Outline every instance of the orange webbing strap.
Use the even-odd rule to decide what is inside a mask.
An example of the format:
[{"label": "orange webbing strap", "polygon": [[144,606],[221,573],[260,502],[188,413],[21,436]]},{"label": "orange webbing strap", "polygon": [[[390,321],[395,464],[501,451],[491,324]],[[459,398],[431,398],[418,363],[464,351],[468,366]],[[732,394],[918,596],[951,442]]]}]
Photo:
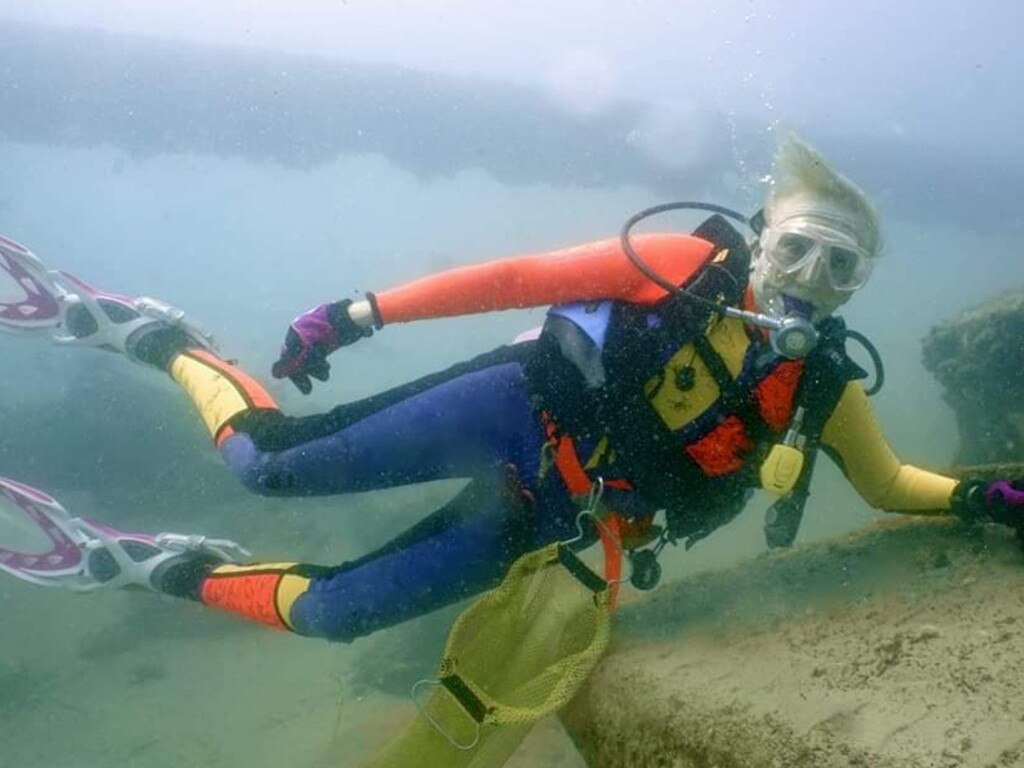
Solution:
[{"label": "orange webbing strap", "polygon": [[557,425],[547,412],[542,412],[541,415],[554,463],[566,487],[574,497],[584,496],[589,493],[591,486],[591,481],[580,461],[571,438],[561,433]]},{"label": "orange webbing strap", "polygon": [[605,562],[605,569],[604,578],[610,585],[610,607],[614,611],[616,607],[619,583],[622,572],[622,547],[620,531],[621,517],[616,513],[612,513],[595,523],[604,552]]},{"label": "orange webbing strap", "polygon": [[[557,424],[547,412],[542,412],[541,417],[545,430],[554,463],[566,487],[574,497],[581,497],[589,494],[593,483],[579,457],[572,438],[561,432]],[[631,484],[625,480],[610,480],[605,482],[605,486],[625,490],[632,490]]]},{"label": "orange webbing strap", "polygon": [[[560,431],[548,412],[542,412],[541,416],[556,467],[566,487],[574,497],[581,497],[590,493],[593,483],[580,460],[572,439]],[[643,522],[632,523],[613,512],[601,519],[595,518],[595,526],[601,541],[605,558],[605,580],[611,584],[611,608],[615,608],[622,571],[623,536],[643,527]],[[606,481],[606,486],[632,491],[632,486],[625,480]]]}]

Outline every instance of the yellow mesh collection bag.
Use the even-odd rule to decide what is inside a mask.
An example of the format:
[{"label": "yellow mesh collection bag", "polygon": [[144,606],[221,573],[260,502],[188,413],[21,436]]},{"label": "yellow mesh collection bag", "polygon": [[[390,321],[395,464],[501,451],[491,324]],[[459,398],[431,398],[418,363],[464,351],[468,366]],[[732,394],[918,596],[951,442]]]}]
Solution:
[{"label": "yellow mesh collection bag", "polygon": [[417,684],[418,689],[429,683],[435,687],[414,721],[373,759],[373,768],[496,768],[509,758],[537,720],[567,704],[585,681],[608,645],[614,587],[595,574],[564,545],[554,544],[517,559],[500,585],[482,597],[459,616],[450,631],[437,680]]}]

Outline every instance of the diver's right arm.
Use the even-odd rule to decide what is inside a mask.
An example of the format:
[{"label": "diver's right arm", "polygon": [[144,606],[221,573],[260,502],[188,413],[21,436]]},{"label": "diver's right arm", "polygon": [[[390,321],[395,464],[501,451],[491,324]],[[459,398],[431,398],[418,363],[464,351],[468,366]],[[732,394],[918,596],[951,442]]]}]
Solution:
[{"label": "diver's right arm", "polygon": [[850,381],[822,433],[822,440],[862,498],[875,508],[909,514],[950,514],[972,522],[988,520],[1012,526],[1024,537],[1024,491],[1020,479],[986,480],[966,478],[961,480],[921,469],[901,462],[885,440],[876,416],[860,383]]},{"label": "diver's right arm", "polygon": [[833,456],[860,496],[874,508],[895,512],[923,514],[942,514],[950,509],[958,480],[902,463],[884,438],[881,427],[861,384],[855,381],[848,383],[833,413],[826,423],[822,435],[823,445],[831,450]]}]

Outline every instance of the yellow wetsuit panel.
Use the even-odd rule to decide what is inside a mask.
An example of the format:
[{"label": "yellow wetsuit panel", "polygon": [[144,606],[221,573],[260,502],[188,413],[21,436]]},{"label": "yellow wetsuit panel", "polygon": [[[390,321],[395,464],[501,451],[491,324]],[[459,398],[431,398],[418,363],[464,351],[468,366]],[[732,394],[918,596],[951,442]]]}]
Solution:
[{"label": "yellow wetsuit panel", "polygon": [[[720,393],[714,377],[697,354],[692,343],[684,346],[669,360],[660,376],[654,377],[645,384],[645,391],[655,409],[670,429],[677,430],[689,423],[707,410],[718,400]],[[715,321],[707,333],[708,340],[721,357],[733,378],[738,377],[750,342],[743,322],[731,318]],[[693,367],[693,387],[684,391],[677,386],[677,373],[688,367]]]},{"label": "yellow wetsuit panel", "polygon": [[294,631],[290,617],[290,611],[296,600],[308,590],[311,579],[306,577],[293,574],[285,574],[279,583],[275,597],[277,607],[280,615],[289,628]]},{"label": "yellow wetsuit panel", "polygon": [[226,375],[224,371],[204,361],[187,354],[181,354],[174,358],[170,367],[170,373],[173,380],[183,388],[199,412],[204,424],[212,437],[216,438],[222,427],[234,416],[251,408],[252,400],[236,381]]},{"label": "yellow wetsuit panel", "polygon": [[846,475],[860,496],[873,507],[896,512],[939,513],[949,509],[951,495],[957,483],[954,479],[901,463],[885,439],[875,414],[861,385],[857,382],[849,382],[834,412],[827,422],[822,433],[822,442],[840,455]]}]

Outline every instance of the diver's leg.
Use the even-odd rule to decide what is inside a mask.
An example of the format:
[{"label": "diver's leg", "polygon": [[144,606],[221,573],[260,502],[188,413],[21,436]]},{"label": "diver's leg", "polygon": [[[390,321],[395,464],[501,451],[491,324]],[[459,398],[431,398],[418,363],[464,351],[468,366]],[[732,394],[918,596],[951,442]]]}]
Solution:
[{"label": "diver's leg", "polygon": [[474,482],[451,502],[394,541],[358,560],[335,568],[295,563],[213,567],[206,573],[183,573],[177,584],[166,584],[167,592],[244,616],[251,620],[302,635],[346,642],[432,611],[495,586],[518,556],[539,546],[534,506],[513,482],[501,490],[490,482]]},{"label": "diver's leg", "polygon": [[458,369],[424,387],[421,381],[308,419],[292,419],[275,412],[250,410],[228,421],[218,447],[229,465],[251,490],[265,495],[316,495],[364,491],[443,478],[479,476],[507,463],[515,464],[525,478],[536,474],[545,437],[540,421],[531,404],[522,367],[518,362],[504,362],[466,370]]},{"label": "diver's leg", "polygon": [[13,502],[53,545],[47,553],[22,553],[0,548],[0,570],[32,583],[84,591],[116,587],[139,587],[173,596],[192,599],[266,625],[308,636],[347,641],[432,611],[495,586],[517,556],[572,534],[575,509],[566,495],[541,482],[538,496],[510,465],[475,480],[446,505],[381,548],[357,560],[334,567],[292,563],[237,564],[249,554],[231,541],[167,534],[154,536],[117,531],[95,520],[71,517],[56,501],[34,489],[0,477],[0,501]]},{"label": "diver's leg", "polygon": [[544,434],[530,403],[521,364],[528,354],[526,344],[509,347],[410,384],[313,418],[295,419],[282,415],[271,395],[256,381],[218,356],[210,340],[178,310],[156,302],[99,291],[66,274],[58,284],[25,250],[20,261],[2,263],[27,280],[29,266],[40,275],[34,284],[61,309],[41,331],[62,343],[87,344],[121,352],[134,362],[166,371],[189,395],[230,467],[255,492],[280,495],[330,494],[372,489],[448,477],[471,477],[498,463],[535,463]]},{"label": "diver's leg", "polygon": [[41,335],[63,344],[89,345],[119,352],[135,362],[166,371],[190,396],[231,468],[256,492],[286,495],[327,494],[369,489],[447,477],[477,475],[483,466],[510,461],[519,465],[539,458],[522,456],[524,445],[539,449],[544,437],[530,404],[521,365],[527,354],[528,345],[516,345],[413,383],[317,417],[293,420],[282,415],[272,397],[258,382],[218,357],[212,339],[176,309],[159,302],[100,291],[69,275],[50,271],[24,247],[0,238],[0,267],[37,299],[15,305],[0,304],[0,327],[24,334]]},{"label": "diver's leg", "polygon": [[522,363],[529,353],[528,345],[504,347],[443,371],[319,415],[296,418],[282,414],[271,395],[253,378],[207,349],[196,348],[174,328],[156,326],[134,344],[136,359],[166,371],[191,399],[227,464],[250,490],[265,495],[324,495],[368,490],[453,477],[472,477],[511,461],[526,475],[535,471],[545,436],[539,419],[531,404]]},{"label": "diver's leg", "polygon": [[156,320],[138,330],[130,353],[136,361],[167,371],[192,401],[228,465],[253,492],[270,495],[317,495],[361,491],[450,477],[470,477],[509,461],[528,473],[535,469],[545,435],[530,403],[521,364],[528,347],[505,348],[369,398],[315,416],[296,418],[282,415],[271,395],[260,383],[210,350],[198,347],[177,327]]}]

